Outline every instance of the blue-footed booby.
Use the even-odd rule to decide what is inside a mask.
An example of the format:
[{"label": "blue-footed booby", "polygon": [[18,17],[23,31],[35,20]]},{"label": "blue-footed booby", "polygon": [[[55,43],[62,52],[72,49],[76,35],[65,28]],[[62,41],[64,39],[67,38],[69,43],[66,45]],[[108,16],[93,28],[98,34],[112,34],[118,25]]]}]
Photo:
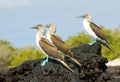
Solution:
[{"label": "blue-footed booby", "polygon": [[92,44],[91,42],[90,45],[94,44],[96,41],[97,39],[99,41],[105,46],[112,51],[113,51],[109,44],[108,43],[105,35],[102,29],[98,26],[92,22],[92,18],[89,14],[85,14],[76,18],[84,18],[83,23],[83,25],[85,29],[92,38],[93,42],[92,40]]},{"label": "blue-footed booby", "polygon": [[56,25],[52,23],[51,23],[46,26],[50,29],[49,30],[47,34],[47,37],[51,43],[52,43],[56,46],[58,50],[65,54],[66,57],[68,57],[74,62],[78,65],[81,66],[81,64],[75,59],[73,54],[67,44],[63,41],[61,37],[55,34],[56,32]]},{"label": "blue-footed booby", "polygon": [[40,50],[48,57],[46,58],[47,60],[42,62],[41,64],[43,67],[45,63],[48,62],[48,59],[49,57],[56,60],[60,62],[67,68],[74,73],[74,72],[64,61],[64,57],[63,59],[59,52],[57,48],[46,38],[45,38],[44,34],[45,36],[45,27],[41,24],[40,24],[36,26],[31,28],[32,29],[37,29],[38,31],[36,34],[36,42],[37,46],[41,49]]}]

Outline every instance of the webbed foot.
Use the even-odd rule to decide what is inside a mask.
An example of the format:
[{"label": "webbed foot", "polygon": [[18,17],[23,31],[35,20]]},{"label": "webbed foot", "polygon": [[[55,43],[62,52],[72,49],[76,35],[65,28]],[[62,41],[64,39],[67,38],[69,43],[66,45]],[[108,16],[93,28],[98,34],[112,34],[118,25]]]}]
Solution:
[{"label": "webbed foot", "polygon": [[87,44],[91,45],[89,46],[91,46],[96,43],[96,39],[92,39],[92,42]]},{"label": "webbed foot", "polygon": [[42,61],[41,66],[45,66],[45,65],[48,61],[49,57],[46,57],[46,59]]}]

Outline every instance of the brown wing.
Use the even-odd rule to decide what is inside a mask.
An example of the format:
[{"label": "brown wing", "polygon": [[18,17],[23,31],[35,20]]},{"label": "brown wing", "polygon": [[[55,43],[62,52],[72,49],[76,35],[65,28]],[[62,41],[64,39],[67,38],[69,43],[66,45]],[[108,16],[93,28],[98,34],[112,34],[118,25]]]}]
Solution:
[{"label": "brown wing", "polygon": [[48,39],[44,38],[42,38],[41,41],[43,41],[49,45],[50,46],[54,47],[55,46],[51,44],[51,43]]},{"label": "brown wing", "polygon": [[103,32],[103,30],[92,22],[90,22],[90,26],[97,36],[101,39],[106,41],[106,37]]},{"label": "brown wing", "polygon": [[41,47],[47,55],[48,55],[55,58],[62,59],[61,54],[60,56],[59,52],[56,47],[55,47],[49,42],[50,41],[44,38],[40,38],[42,39],[39,41],[39,43]]},{"label": "brown wing", "polygon": [[61,40],[63,39],[61,39],[57,36],[55,34],[51,34],[51,39],[53,43],[58,49],[59,50],[65,54],[71,56],[72,57],[73,56],[69,47],[68,47],[64,41]]},{"label": "brown wing", "polygon": [[60,42],[65,44],[65,43],[60,36],[53,34],[51,34],[51,38],[53,38],[59,41],[60,41]]}]

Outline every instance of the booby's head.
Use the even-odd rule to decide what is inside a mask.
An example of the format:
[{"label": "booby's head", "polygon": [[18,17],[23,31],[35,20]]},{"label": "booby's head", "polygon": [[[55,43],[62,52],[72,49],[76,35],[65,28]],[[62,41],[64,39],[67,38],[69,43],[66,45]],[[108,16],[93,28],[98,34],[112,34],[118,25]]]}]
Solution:
[{"label": "booby's head", "polygon": [[45,27],[41,24],[39,24],[35,26],[30,29],[36,29],[40,31],[38,31],[41,35],[45,35],[45,30],[46,32]]},{"label": "booby's head", "polygon": [[53,23],[50,23],[45,26],[48,28],[55,28],[57,26]]},{"label": "booby's head", "polygon": [[92,17],[88,14],[85,14],[81,16],[76,17],[78,18],[82,18],[86,19],[91,22],[92,21]]},{"label": "booby's head", "polygon": [[54,23],[50,23],[45,26],[48,28],[50,28],[49,32],[51,33],[55,33],[56,31],[56,25]]},{"label": "booby's head", "polygon": [[30,29],[35,29],[39,30],[40,29],[44,29],[44,26],[41,24],[39,24],[35,26]]}]

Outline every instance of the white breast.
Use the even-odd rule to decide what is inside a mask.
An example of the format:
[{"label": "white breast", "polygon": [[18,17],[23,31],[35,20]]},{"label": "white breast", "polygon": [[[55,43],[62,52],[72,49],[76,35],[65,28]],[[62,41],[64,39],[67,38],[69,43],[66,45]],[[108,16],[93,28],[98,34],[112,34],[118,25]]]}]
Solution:
[{"label": "white breast", "polygon": [[37,32],[36,35],[36,43],[39,48],[40,48],[39,41],[40,41],[39,32]]},{"label": "white breast", "polygon": [[85,29],[92,38],[98,38],[89,25],[89,23],[86,18],[85,20],[84,18],[83,25]]},{"label": "white breast", "polygon": [[40,50],[47,56],[47,55],[43,50],[39,44],[40,39],[39,32],[37,32],[36,35],[36,43]]},{"label": "white breast", "polygon": [[47,35],[47,39],[53,44],[52,40],[51,39],[50,32],[48,30]]}]

